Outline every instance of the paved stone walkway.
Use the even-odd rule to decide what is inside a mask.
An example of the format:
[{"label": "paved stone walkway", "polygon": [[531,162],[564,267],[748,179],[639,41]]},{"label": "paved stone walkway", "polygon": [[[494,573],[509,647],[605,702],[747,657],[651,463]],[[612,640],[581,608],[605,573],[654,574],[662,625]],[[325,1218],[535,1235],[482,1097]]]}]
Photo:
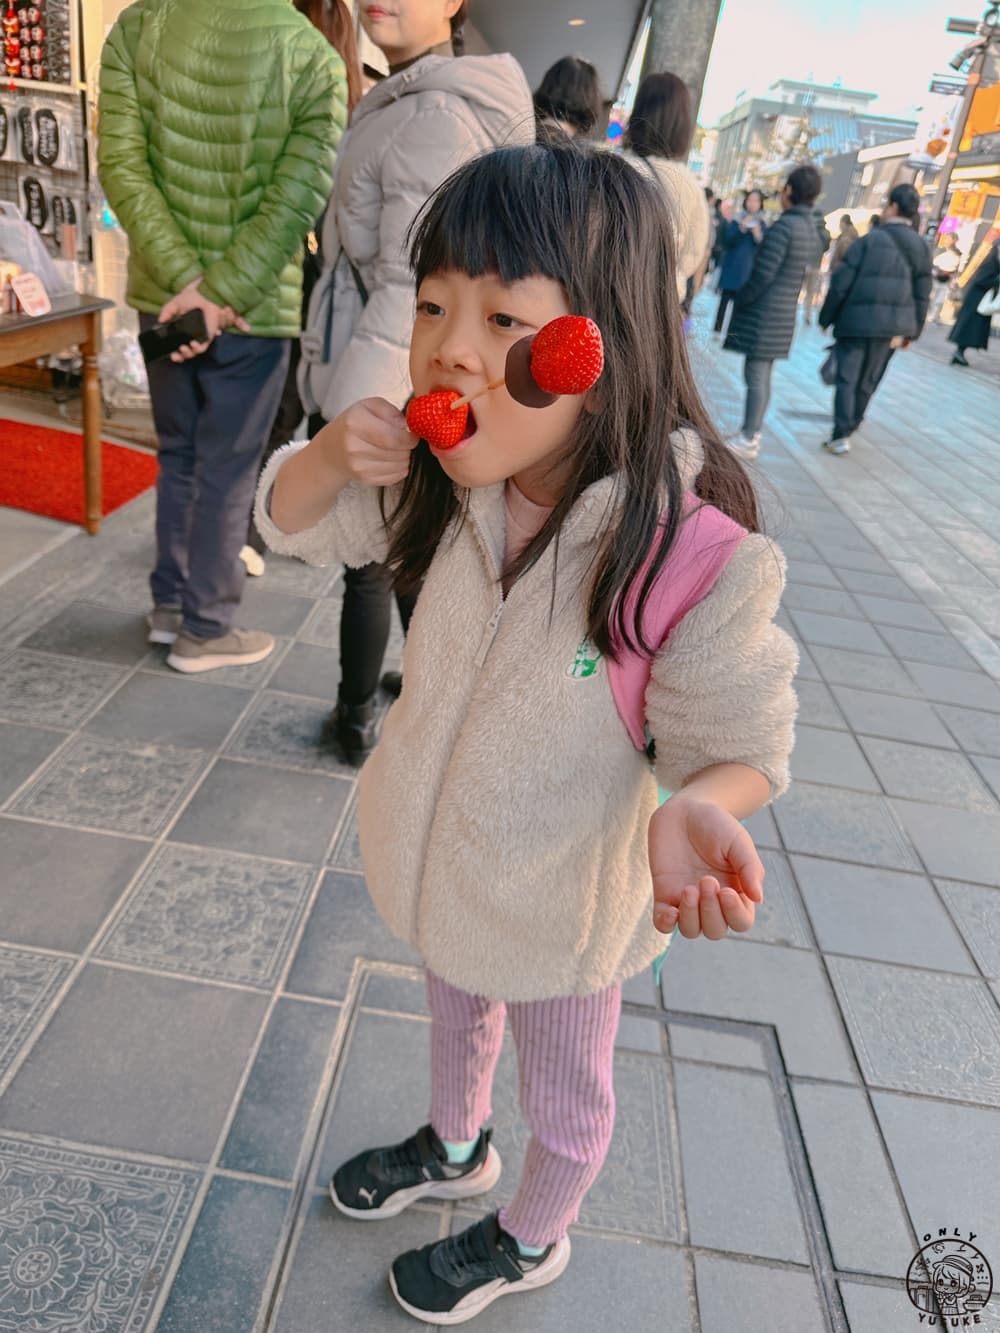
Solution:
[{"label": "paved stone walkway", "polygon": [[[335,694],[339,575],[275,559],[245,599],[243,621],[278,635],[279,651],[257,668],[179,679],[143,638],[152,507],[148,496],[110,518],[99,540],[75,535],[0,587],[0,1333],[320,1333],[417,1327],[391,1304],[384,1277],[393,1254],[468,1222],[449,1207],[419,1207],[384,1226],[354,1226],[334,1213],[323,1193],[328,1172],[346,1153],[407,1134],[426,1113],[428,1023],[416,961],[375,920],[360,877],[351,775],[315,748],[318,727]],[[752,823],[768,867],[767,900],[750,938],[674,943],[659,996],[644,977],[630,985],[618,1059],[619,1121],[609,1164],[585,1205],[568,1276],[544,1293],[495,1305],[476,1327],[542,1333],[670,1328],[678,1333],[893,1333],[921,1327],[903,1280],[925,1236],[958,1229],[1000,1270],[1000,587],[1000,392],[985,374],[963,378],[917,352],[896,358],[850,458],[821,454],[830,398],[815,376],[824,340],[810,331],[779,371],[761,466],[771,520],[790,558],[783,621],[802,643],[801,718],[791,794]],[[496,1138],[507,1167],[496,1199],[509,1198],[525,1143],[509,1049],[497,1077]],[[741,363],[706,341],[699,322],[694,353],[720,423],[737,424]],[[1000,1330],[997,1300],[980,1326]]]}]

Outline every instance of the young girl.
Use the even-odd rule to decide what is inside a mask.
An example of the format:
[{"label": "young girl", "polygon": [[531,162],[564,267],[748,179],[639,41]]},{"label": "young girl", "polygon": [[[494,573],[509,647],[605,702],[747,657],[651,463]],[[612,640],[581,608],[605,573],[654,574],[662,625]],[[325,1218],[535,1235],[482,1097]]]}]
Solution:
[{"label": "young girl", "polygon": [[[391,1218],[419,1197],[462,1199],[491,1189],[501,1169],[488,1129],[491,1081],[508,1015],[519,1053],[522,1106],[533,1136],[513,1203],[457,1235],[401,1256],[389,1276],[399,1304],[422,1321],[457,1325],[505,1294],[536,1289],[560,1276],[570,1257],[568,1231],[607,1154],[614,1116],[612,1064],[623,982],[665,951],[670,931],[716,939],[751,926],[764,872],[742,820],[785,788],[792,737],[794,645],[772,622],[784,580],[781,553],[758,532],[757,502],[742,465],[722,448],[696,393],[684,350],[668,221],[656,188],[618,157],[567,144],[503,149],[461,168],[432,199],[416,230],[412,255],[419,290],[409,365],[415,392],[476,390],[503,374],[509,346],[567,312],[589,316],[604,330],[606,368],[592,392],[538,409],[519,405],[503,387],[475,399],[466,439],[448,452],[415,439],[398,411],[379,399],[358,403],[303,445],[274,457],[260,485],[259,522],[272,547],[313,561],[388,562],[405,586],[424,579],[406,648],[403,692],[360,779],[360,839],[369,891],[387,924],[424,955],[431,1011],[432,1089],[431,1121],[406,1142],[361,1153],[334,1174],[332,1201],[352,1218]],[[662,560],[698,504],[685,491],[724,509],[746,529],[712,588],[684,617],[653,661],[644,714],[656,743],[655,777],[617,712],[608,665],[641,648],[641,613],[625,607],[651,550]],[[657,810],[657,780],[675,796]]]}]

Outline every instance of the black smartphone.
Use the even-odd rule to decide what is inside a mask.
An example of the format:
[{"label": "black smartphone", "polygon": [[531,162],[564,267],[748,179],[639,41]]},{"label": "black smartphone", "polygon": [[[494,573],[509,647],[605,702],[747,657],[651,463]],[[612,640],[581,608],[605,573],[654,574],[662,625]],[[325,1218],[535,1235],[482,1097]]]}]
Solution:
[{"label": "black smartphone", "polygon": [[163,324],[158,324],[140,334],[138,341],[145,360],[148,363],[169,355],[181,347],[193,342],[207,342],[209,338],[203,311],[196,306],[175,319]]}]

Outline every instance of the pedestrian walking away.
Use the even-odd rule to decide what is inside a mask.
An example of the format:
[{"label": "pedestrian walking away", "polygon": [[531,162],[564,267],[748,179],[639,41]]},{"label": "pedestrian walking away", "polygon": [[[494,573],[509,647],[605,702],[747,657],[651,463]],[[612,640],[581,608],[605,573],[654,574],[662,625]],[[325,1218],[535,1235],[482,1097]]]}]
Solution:
[{"label": "pedestrian walking away", "polygon": [[150,642],[170,645],[167,664],[185,674],[264,660],[274,648],[273,636],[232,626],[247,572],[241,560],[258,467],[284,387],[292,340],[301,328],[302,244],[329,193],[334,157],[346,119],[345,64],[317,29],[286,0],[259,0],[249,8],[238,0],[135,0],[112,26],[102,53],[98,156],[101,184],[130,241],[127,301],[140,312],[141,329],[201,311],[207,336],[148,364],[149,387],[159,444],[156,507],[156,563],[151,578]]},{"label": "pedestrian walking away", "polygon": [[961,267],[962,255],[958,247],[956,234],[952,232],[939,235],[938,242],[932,257],[932,285],[928,318],[931,323],[939,323],[945,303],[950,299],[954,282]]},{"label": "pedestrian walking away", "polygon": [[835,272],[842,262],[849,248],[859,237],[859,233],[850,215],[846,213],[840,218],[840,231],[830,253],[829,271],[831,275]]},{"label": "pedestrian walking away", "polygon": [[750,276],[758,248],[768,230],[763,212],[764,196],[761,190],[753,189],[744,194],[743,209],[737,217],[722,223],[722,251],[718,286],[720,294],[714,325],[714,333],[722,337],[729,307]]},{"label": "pedestrian walking away", "polygon": [[965,354],[969,349],[986,350],[989,344],[992,316],[980,314],[978,308],[984,296],[996,293],[1000,287],[1000,238],[997,238],[987,256],[973,273],[965,287],[965,292],[957,319],[947,338],[957,346],[951,364],[967,367],[969,363]]},{"label": "pedestrian walking away", "polygon": [[[424,957],[431,1017],[430,1121],[407,1138],[354,1155],[333,1174],[331,1196],[342,1213],[367,1222],[394,1215],[421,1198],[464,1200],[494,1188],[502,1166],[489,1127],[491,1085],[507,1016],[518,1052],[521,1104],[532,1134],[523,1173],[509,1204],[459,1233],[399,1256],[389,1274],[399,1306],[423,1323],[461,1324],[506,1295],[531,1293],[561,1276],[570,1261],[569,1229],[607,1156],[615,1113],[612,1068],[622,982],[663,956],[673,931],[718,940],[752,925],[764,869],[742,820],[786,788],[795,708],[793,641],[773,623],[783,584],[783,557],[761,533],[757,499],[742,462],[723,446],[699,398],[684,345],[670,222],[653,187],[619,156],[566,142],[500,149],[466,165],[433,196],[412,238],[417,288],[409,363],[418,409],[432,410],[437,390],[476,395],[459,442],[418,440],[395,405],[377,397],[351,406],[308,443],[277,452],[258,490],[257,521],[272,548],[315,562],[386,563],[404,588],[422,584],[404,654],[404,688],[359,779],[359,830],[365,881],[383,921]],[[564,317],[593,350],[593,322],[604,335],[603,361],[590,359],[585,383],[536,407],[530,382],[511,381],[527,339]],[[657,781],[675,795],[658,809]],[[549,343],[563,370],[580,368]],[[639,609],[647,573],[653,590]]]},{"label": "pedestrian walking away", "polygon": [[919,213],[919,196],[914,186],[904,183],[893,188],[879,226],[852,245],[833,277],[818,321],[823,329],[833,326],[836,343],[836,376],[833,433],[823,446],[838,456],[850,452],[850,436],[861,426],[871,398],[882,379],[896,347],[906,346],[919,337],[926,319],[932,282],[930,258],[926,244],[913,228]]},{"label": "pedestrian walking away", "polygon": [[728,447],[748,461],[760,455],[762,425],[770,399],[773,361],[788,357],[795,332],[797,304],[807,268],[817,266],[830,240],[825,224],[814,214],[814,205],[822,189],[822,178],[816,167],[804,163],[791,171],[781,196],[782,213],[765,236],[755,256],[750,276],[737,294],[724,348],[745,354],[744,374],[747,391],[742,431],[727,438]]},{"label": "pedestrian walking away", "polygon": [[[311,298],[298,385],[314,434],[359,398],[379,395],[401,408],[410,394],[407,354],[412,318],[412,287],[405,257],[405,236],[410,223],[430,193],[464,161],[502,143],[528,143],[535,137],[532,97],[520,65],[509,55],[455,58],[464,51],[465,0],[401,0],[388,10],[373,5],[361,8],[361,26],[388,59],[390,75],[370,90],[354,111],[320,238],[324,269]],[[323,732],[324,743],[349,763],[361,764],[374,746],[378,722],[377,694],[390,628],[392,581],[387,571],[377,563],[345,570],[338,697]],[[414,597],[396,598],[404,631],[408,628]],[[384,686],[398,692],[400,679],[386,675]]]},{"label": "pedestrian walking away", "polygon": [[640,84],[624,139],[625,156],[638,169],[651,176],[662,194],[671,220],[677,249],[677,288],[686,314],[704,279],[710,255],[711,218],[703,187],[685,162],[690,152],[694,126],[694,113],[689,89],[678,76],[669,72],[648,74]]}]

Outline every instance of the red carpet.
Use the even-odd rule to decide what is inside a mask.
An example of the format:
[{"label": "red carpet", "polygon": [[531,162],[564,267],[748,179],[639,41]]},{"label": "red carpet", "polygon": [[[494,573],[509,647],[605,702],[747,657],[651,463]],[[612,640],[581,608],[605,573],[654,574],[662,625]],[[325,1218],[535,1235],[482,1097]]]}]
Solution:
[{"label": "red carpet", "polygon": [[[83,440],[80,434],[29,425],[0,418],[0,505],[21,509],[40,515],[80,524],[84,522]],[[156,481],[157,463],[155,454],[102,442],[103,483],[102,512],[106,515],[152,486]]]}]

